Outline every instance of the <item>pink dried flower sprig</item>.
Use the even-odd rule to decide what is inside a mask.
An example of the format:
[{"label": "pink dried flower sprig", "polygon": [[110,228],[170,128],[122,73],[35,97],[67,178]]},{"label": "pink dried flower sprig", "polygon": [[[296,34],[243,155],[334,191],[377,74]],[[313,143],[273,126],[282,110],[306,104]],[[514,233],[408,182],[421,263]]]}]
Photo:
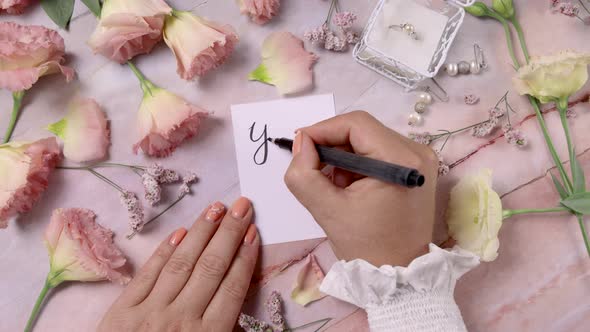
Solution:
[{"label": "pink dried flower sprig", "polygon": [[488,110],[488,119],[466,127],[451,131],[443,130],[438,134],[432,134],[429,132],[412,132],[408,134],[408,137],[415,142],[425,145],[429,145],[438,139],[445,138],[445,140],[441,147],[436,151],[439,158],[439,175],[442,176],[449,172],[449,167],[444,162],[442,156],[442,151],[449,139],[452,135],[466,131],[471,130],[472,136],[482,138],[487,136],[494,132],[499,127],[501,122],[506,118],[506,122],[502,127],[503,132],[506,139],[509,144],[519,147],[523,147],[527,145],[528,141],[524,135],[520,130],[513,128],[510,121],[510,112],[515,112],[507,100],[508,92],[499,101],[496,105]]},{"label": "pink dried flower sprig", "polygon": [[238,319],[238,324],[245,332],[275,332],[273,331],[281,332],[292,331],[307,328],[319,324],[321,325],[314,331],[319,331],[327,324],[331,321],[331,318],[326,318],[304,324],[300,326],[292,328],[288,327],[282,311],[282,299],[279,292],[273,291],[265,302],[265,307],[266,311],[270,317],[272,324],[266,322],[255,318],[246,314],[241,313]]},{"label": "pink dried flower sprig", "polygon": [[157,219],[183,199],[186,195],[190,193],[190,185],[194,183],[197,179],[196,175],[192,173],[184,177],[181,185],[179,189],[181,193],[174,202],[154,217],[146,221],[144,209],[142,204],[136,193],[130,191],[123,188],[103,174],[97,171],[98,168],[113,167],[120,167],[130,169],[140,177],[145,191],[144,196],[145,200],[152,206],[156,205],[160,202],[162,190],[161,185],[174,183],[180,180],[179,174],[173,170],[165,168],[158,164],[154,164],[148,167],[115,163],[101,163],[93,165],[80,167],[59,167],[60,169],[79,170],[86,170],[114,188],[120,193],[120,200],[122,204],[127,210],[128,214],[130,233],[127,237],[130,239],[136,234],[142,231],[145,225]]},{"label": "pink dried flower sprig", "polygon": [[287,329],[287,324],[282,312],[282,300],[279,293],[277,291],[273,291],[269,297],[266,301],[265,306],[266,310],[270,317],[270,321],[279,328],[279,331],[283,331]]},{"label": "pink dried flower sprig", "polygon": [[578,0],[579,5],[571,2],[572,1],[554,0],[550,0],[550,7],[552,12],[561,14],[569,17],[576,18],[583,22],[583,23],[590,26],[590,17],[589,15],[584,18],[580,15],[582,7],[586,13],[590,15],[590,7],[583,2],[586,0]]},{"label": "pink dried flower sprig", "polygon": [[[323,47],[324,49],[338,52],[342,52],[348,50],[349,45],[358,43],[359,39],[358,34],[353,31],[352,27],[357,17],[354,13],[346,11],[344,12],[338,12],[338,0],[332,0],[326,21],[321,26],[306,30],[303,37],[314,44],[317,44]],[[330,21],[338,28],[333,30],[330,27]],[[336,11],[335,15],[332,14]]]}]

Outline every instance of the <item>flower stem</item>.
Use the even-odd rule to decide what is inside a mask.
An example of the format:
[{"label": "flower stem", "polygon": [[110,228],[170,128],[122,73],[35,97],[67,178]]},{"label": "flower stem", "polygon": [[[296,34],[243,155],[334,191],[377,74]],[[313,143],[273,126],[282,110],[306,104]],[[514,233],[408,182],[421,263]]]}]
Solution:
[{"label": "flower stem", "polygon": [[585,228],[583,217],[584,216],[580,214],[576,214],[579,224],[581,230],[585,245],[587,251],[589,256],[590,256],[590,242],[588,238],[587,232]]},{"label": "flower stem", "polygon": [[25,332],[29,332],[32,331],[33,326],[36,320],[40,310],[43,302],[48,292],[52,287],[50,285],[49,280],[46,280],[42,289],[39,295],[32,311],[29,318],[26,326],[24,330]]},{"label": "flower stem", "polygon": [[583,8],[584,8],[587,13],[590,14],[590,12],[589,8],[585,5],[583,0],[578,0]]},{"label": "flower stem", "polygon": [[512,23],[518,35],[519,40],[525,59],[527,63],[528,64],[530,60],[530,57],[523,30],[523,29],[515,15],[511,20]]},{"label": "flower stem", "polygon": [[[169,210],[172,208],[182,200],[186,195],[185,194],[179,197],[172,203],[162,211],[158,214],[143,224],[144,226],[154,221],[164,214]],[[127,239],[131,239],[138,233],[135,231],[128,235],[127,234]]]},{"label": "flower stem", "polygon": [[327,24],[329,25],[334,9],[337,5],[337,0],[332,0],[329,10],[328,15],[326,19],[325,24]]},{"label": "flower stem", "polygon": [[512,37],[510,28],[508,22],[508,21],[498,14],[492,11],[488,11],[487,15],[499,21],[502,25],[504,29],[506,37],[509,54],[513,62],[515,68],[517,71],[520,67],[520,65],[516,57],[513,45]]},{"label": "flower stem", "polygon": [[565,134],[568,147],[568,150],[570,161],[573,164],[575,160],[575,153],[570,131],[569,124],[567,118],[568,102],[568,98],[564,98],[564,99],[557,102],[557,107]]},{"label": "flower stem", "polygon": [[529,100],[532,105],[534,109],[539,123],[549,150],[551,154],[555,164],[566,187],[569,193],[573,193],[573,186],[571,180],[570,180],[556,151],[555,147],[549,134],[547,126],[542,114],[537,100],[533,97],[529,95]]},{"label": "flower stem", "polygon": [[157,88],[152,82],[147,79],[135,65],[132,61],[128,61],[127,63],[128,65],[131,69],[140,82],[140,85],[144,93],[148,93],[152,96],[152,90],[156,88]]},{"label": "flower stem", "polygon": [[305,324],[297,327],[285,329],[284,332],[291,332],[296,330],[303,329],[316,324],[323,323],[313,332],[316,332],[320,330],[322,328],[333,319],[331,318],[324,318],[326,319],[322,319],[308,323]]},{"label": "flower stem", "polygon": [[503,213],[503,219],[507,219],[513,216],[522,214],[541,213],[559,212],[563,212],[570,211],[568,208],[564,207],[554,207],[556,208],[536,209],[528,209],[508,210],[504,210]]},{"label": "flower stem", "polygon": [[25,94],[25,90],[13,93],[13,107],[9,124],[4,137],[3,143],[8,143],[10,140],[15,127],[22,104],[22,101]]}]

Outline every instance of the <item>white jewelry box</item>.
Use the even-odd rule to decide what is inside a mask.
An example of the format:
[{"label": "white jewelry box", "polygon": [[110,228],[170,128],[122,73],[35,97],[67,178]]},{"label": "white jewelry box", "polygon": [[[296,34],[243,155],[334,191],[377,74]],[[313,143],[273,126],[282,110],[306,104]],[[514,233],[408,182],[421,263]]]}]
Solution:
[{"label": "white jewelry box", "polygon": [[[436,75],[445,62],[449,50],[463,22],[465,15],[464,7],[472,5],[475,0],[380,0],[370,17],[359,41],[353,51],[353,56],[357,62],[389,78],[409,90],[415,89],[421,82]],[[393,28],[405,24],[412,24],[419,39],[415,39],[402,29]]]}]

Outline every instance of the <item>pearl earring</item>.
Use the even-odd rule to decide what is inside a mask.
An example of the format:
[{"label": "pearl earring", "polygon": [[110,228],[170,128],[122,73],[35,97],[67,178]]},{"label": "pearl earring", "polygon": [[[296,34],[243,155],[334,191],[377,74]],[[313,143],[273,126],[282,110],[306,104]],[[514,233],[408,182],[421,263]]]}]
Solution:
[{"label": "pearl earring", "polygon": [[435,85],[441,93],[441,95],[439,95],[429,86],[424,87],[418,95],[417,101],[414,106],[414,112],[411,113],[408,118],[408,125],[413,126],[420,126],[423,122],[423,115],[427,110],[429,105],[431,105],[434,101],[433,96],[444,102],[448,101],[448,95],[444,89],[440,86],[436,80],[431,79]]},{"label": "pearl earring", "polygon": [[485,60],[483,49],[477,44],[474,44],[474,55],[475,59],[469,62],[467,61],[461,61],[458,63],[448,63],[445,65],[445,69],[448,75],[452,76],[456,76],[459,74],[465,75],[468,74],[480,74],[481,70],[487,68],[487,64]]}]

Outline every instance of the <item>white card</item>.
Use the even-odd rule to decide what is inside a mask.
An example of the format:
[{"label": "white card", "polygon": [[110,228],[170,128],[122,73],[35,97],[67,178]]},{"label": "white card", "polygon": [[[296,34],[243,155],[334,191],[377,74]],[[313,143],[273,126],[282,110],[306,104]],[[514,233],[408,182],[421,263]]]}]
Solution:
[{"label": "white card", "polygon": [[295,98],[249,104],[235,105],[231,106],[237,160],[242,195],[252,200],[255,212],[255,222],[264,245],[324,237],[325,233],[316,223],[308,211],[298,202],[285,185],[283,178],[292,158],[291,152],[280,148],[271,142],[266,141],[267,138],[293,138],[295,130],[335,116],[335,108],[332,94],[307,97]]}]

